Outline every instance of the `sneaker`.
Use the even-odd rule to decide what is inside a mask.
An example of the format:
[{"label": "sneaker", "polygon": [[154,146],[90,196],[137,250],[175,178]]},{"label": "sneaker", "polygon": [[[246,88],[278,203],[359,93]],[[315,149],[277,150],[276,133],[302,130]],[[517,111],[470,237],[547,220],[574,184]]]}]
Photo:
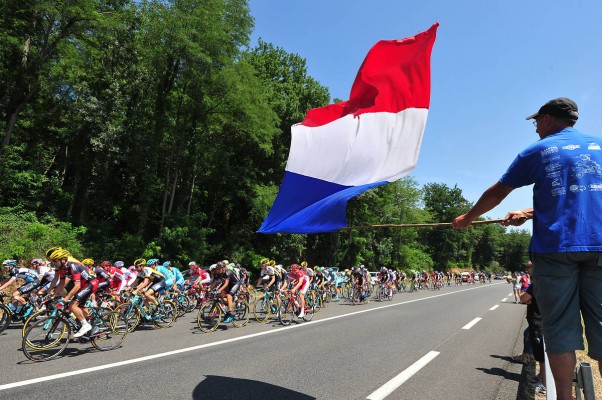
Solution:
[{"label": "sneaker", "polygon": [[544,394],[546,393],[546,389],[544,385],[540,383],[534,386],[535,391],[539,393]]},{"label": "sneaker", "polygon": [[228,314],[224,320],[224,323],[230,323],[233,319],[232,315],[230,315]]},{"label": "sneaker", "polygon": [[87,321],[85,322],[84,322],[79,330],[75,333],[73,337],[76,338],[82,337],[84,335],[93,328],[92,327]]},{"label": "sneaker", "polygon": [[305,315],[304,309],[303,311],[301,311],[298,315],[299,318],[303,318]]}]

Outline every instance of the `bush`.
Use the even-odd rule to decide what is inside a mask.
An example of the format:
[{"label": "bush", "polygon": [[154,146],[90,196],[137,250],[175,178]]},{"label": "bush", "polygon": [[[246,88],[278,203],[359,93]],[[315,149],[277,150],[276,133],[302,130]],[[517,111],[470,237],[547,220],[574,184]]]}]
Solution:
[{"label": "bush", "polygon": [[60,246],[66,248],[76,257],[83,255],[80,238],[85,232],[85,227],[74,227],[69,223],[61,222],[50,216],[43,216],[40,221],[34,212],[26,212],[18,208],[0,207],[0,230],[2,234],[0,238],[0,259],[10,259],[29,260],[36,257],[44,257],[45,250],[53,246]]}]

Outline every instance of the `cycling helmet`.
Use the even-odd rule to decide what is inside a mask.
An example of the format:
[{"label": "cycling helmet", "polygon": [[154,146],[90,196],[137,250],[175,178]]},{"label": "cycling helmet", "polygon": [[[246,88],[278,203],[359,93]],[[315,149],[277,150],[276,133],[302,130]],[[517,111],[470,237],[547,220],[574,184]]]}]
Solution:
[{"label": "cycling helmet", "polygon": [[217,268],[217,264],[212,264],[209,269],[209,271],[212,271],[216,269]]},{"label": "cycling helmet", "polygon": [[137,258],[134,262],[134,266],[137,266],[146,264],[146,260],[142,258],[138,259]]},{"label": "cycling helmet", "polygon": [[309,264],[305,261],[304,261],[302,262],[301,263],[301,267],[307,267],[308,265]]},{"label": "cycling helmet", "polygon": [[274,260],[270,260],[269,262],[269,266],[274,267],[276,265],[276,261]]},{"label": "cycling helmet", "polygon": [[112,265],[110,261],[106,261],[106,260],[101,263],[101,267],[106,268],[104,269],[111,267]]},{"label": "cycling helmet", "polygon": [[290,270],[292,271],[296,271],[300,268],[298,264],[293,264],[290,266]]},{"label": "cycling helmet", "polygon": [[264,258],[260,260],[260,265],[266,265],[271,261],[267,258]]},{"label": "cycling helmet", "polygon": [[90,258],[85,258],[87,259],[82,260],[82,264],[88,266],[94,265],[94,260]]},{"label": "cycling helmet", "polygon": [[163,267],[167,267],[171,266],[171,262],[170,261],[166,261],[163,263]]},{"label": "cycling helmet", "polygon": [[32,259],[30,263],[32,264],[30,265],[39,265],[43,264],[43,260],[39,258],[35,258],[33,259]]},{"label": "cycling helmet", "polygon": [[159,263],[159,260],[155,258],[151,258],[153,259],[150,259],[146,261],[146,265],[154,265]]},{"label": "cycling helmet", "polygon": [[12,259],[6,259],[8,260],[4,260],[2,264],[3,266],[12,267],[16,267],[17,265],[17,261]]},{"label": "cycling helmet", "polygon": [[387,272],[387,268],[386,267],[382,267],[381,270],[382,274],[383,273]]},{"label": "cycling helmet", "polygon": [[188,266],[191,267],[196,266],[198,267],[197,263],[194,261],[190,261],[192,262],[189,262]]},{"label": "cycling helmet", "polygon": [[46,255],[50,260],[54,260],[71,257],[71,255],[68,251],[60,247],[54,247],[47,250]]},{"label": "cycling helmet", "polygon": [[222,259],[222,263],[225,265],[231,264],[230,263],[227,259],[224,259],[223,261]]},{"label": "cycling helmet", "polygon": [[122,261],[116,261],[114,264],[115,267],[120,268],[124,266],[124,262]]},{"label": "cycling helmet", "polygon": [[136,266],[134,265],[132,265],[128,267],[129,272],[130,271],[134,271],[136,270]]},{"label": "cycling helmet", "polygon": [[195,263],[191,265],[190,268],[190,269],[194,271],[199,269],[199,266]]}]

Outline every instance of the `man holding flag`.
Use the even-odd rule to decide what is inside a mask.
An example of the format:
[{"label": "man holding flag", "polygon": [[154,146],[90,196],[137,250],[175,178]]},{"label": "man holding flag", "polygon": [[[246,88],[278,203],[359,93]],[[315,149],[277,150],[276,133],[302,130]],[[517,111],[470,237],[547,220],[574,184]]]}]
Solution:
[{"label": "man holding flag", "polygon": [[494,208],[515,188],[533,184],[533,208],[508,213],[502,224],[517,226],[533,218],[533,234],[530,246],[534,272],[535,292],[541,311],[545,344],[559,400],[572,399],[572,386],[576,361],[575,350],[584,350],[581,315],[584,321],[589,356],[598,361],[602,376],[602,252],[602,164],[602,138],[581,133],[573,128],[579,116],[577,104],[568,98],[558,98],[549,101],[526,119],[532,119],[541,140],[533,144],[519,154],[499,181],[486,190],[474,206],[465,214],[458,216],[451,225],[457,229],[465,229],[478,217]]}]

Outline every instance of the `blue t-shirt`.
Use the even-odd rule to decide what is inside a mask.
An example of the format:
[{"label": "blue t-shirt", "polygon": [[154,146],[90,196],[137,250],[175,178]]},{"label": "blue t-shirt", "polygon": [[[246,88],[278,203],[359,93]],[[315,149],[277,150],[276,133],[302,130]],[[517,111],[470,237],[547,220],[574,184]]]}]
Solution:
[{"label": "blue t-shirt", "polygon": [[533,234],[529,250],[539,253],[602,251],[602,138],[584,134],[572,128],[566,128],[556,133],[548,136],[530,146],[518,155],[499,181],[513,188],[534,184],[533,191]]}]

